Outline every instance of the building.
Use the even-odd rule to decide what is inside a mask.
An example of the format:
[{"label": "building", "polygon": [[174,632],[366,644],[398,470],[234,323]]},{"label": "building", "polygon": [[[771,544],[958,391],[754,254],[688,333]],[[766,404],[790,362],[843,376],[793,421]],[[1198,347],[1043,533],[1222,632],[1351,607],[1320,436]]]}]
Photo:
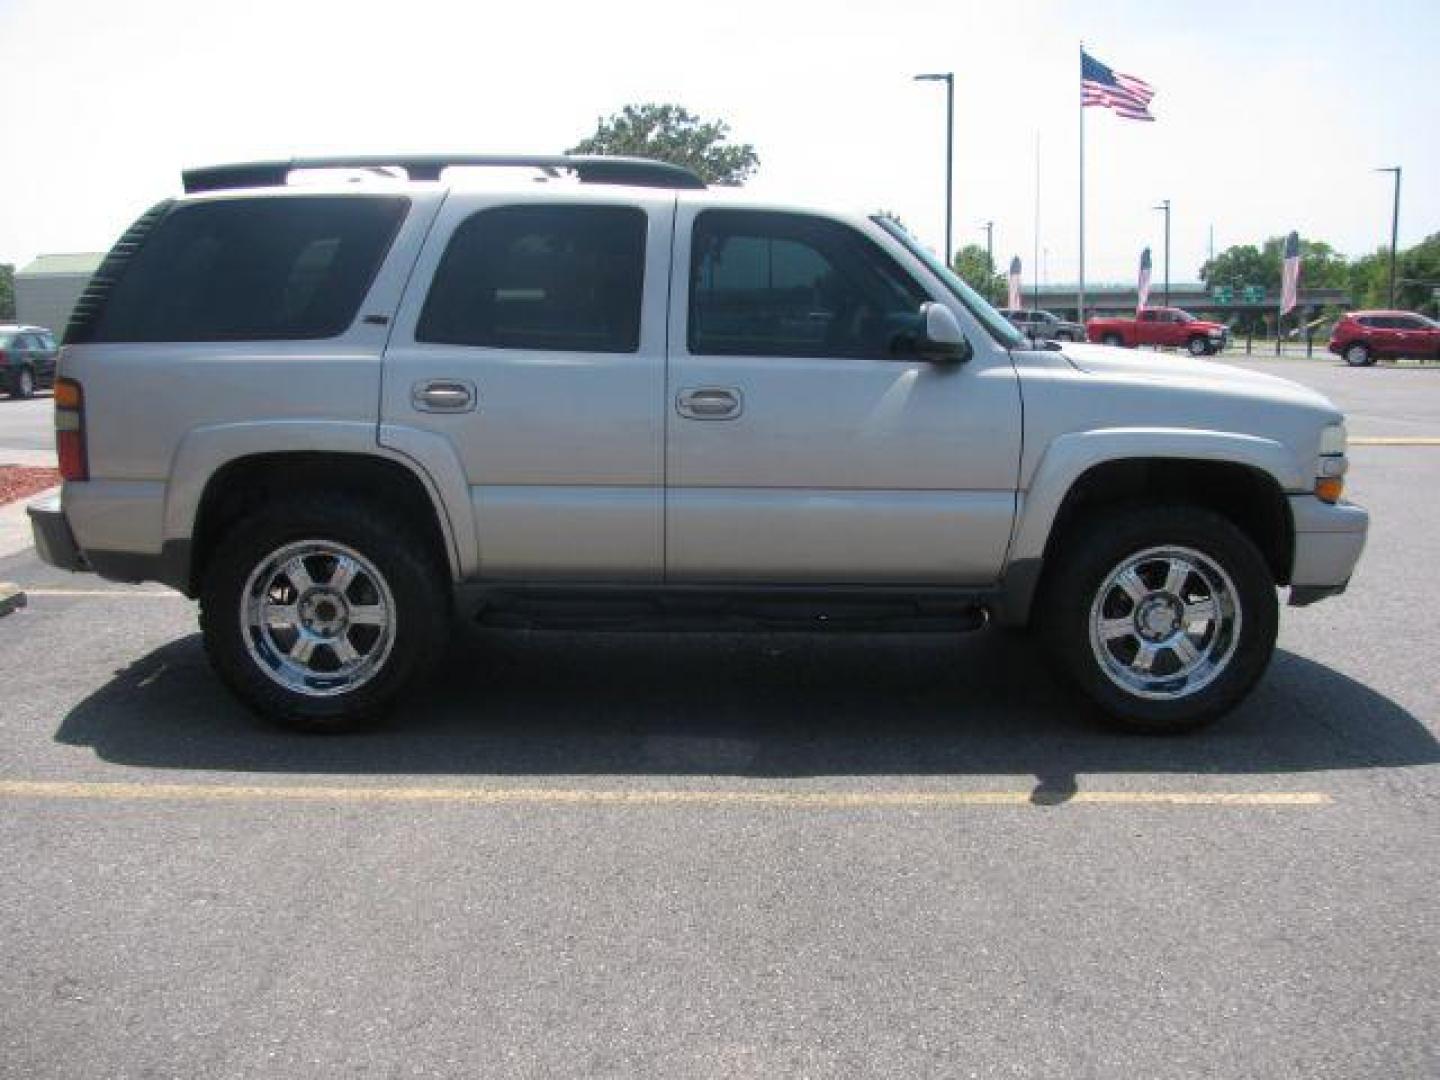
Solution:
[{"label": "building", "polygon": [[104,257],[104,253],[41,254],[16,273],[14,282],[16,317],[18,323],[49,328],[58,337],[63,335],[73,307]]}]

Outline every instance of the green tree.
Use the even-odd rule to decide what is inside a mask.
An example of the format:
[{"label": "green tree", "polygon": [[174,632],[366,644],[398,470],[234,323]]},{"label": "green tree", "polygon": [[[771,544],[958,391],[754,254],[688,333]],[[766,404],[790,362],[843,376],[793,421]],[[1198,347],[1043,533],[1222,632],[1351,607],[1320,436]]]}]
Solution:
[{"label": "green tree", "polygon": [[729,126],[723,121],[704,121],[681,106],[672,104],[626,105],[620,112],[598,120],[595,132],[569,149],[569,153],[632,156],[652,158],[691,169],[708,184],[731,186],[742,184],[759,166],[759,159],[752,145],[747,143],[727,144]]},{"label": "green tree", "polygon": [[992,258],[985,248],[977,244],[969,244],[955,254],[951,267],[960,278],[993,304],[1003,305],[1008,297],[1008,283],[1005,276],[997,273]]},{"label": "green tree", "polygon": [[0,264],[0,321],[11,321],[15,320],[14,268],[13,264]]}]

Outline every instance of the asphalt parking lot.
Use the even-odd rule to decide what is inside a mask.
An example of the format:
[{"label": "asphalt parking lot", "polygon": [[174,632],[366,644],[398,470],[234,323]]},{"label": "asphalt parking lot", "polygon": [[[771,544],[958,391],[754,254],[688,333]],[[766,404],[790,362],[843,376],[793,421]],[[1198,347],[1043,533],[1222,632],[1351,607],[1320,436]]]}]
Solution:
[{"label": "asphalt parking lot", "polygon": [[[261,728],[223,692],[204,664],[191,603],[157,588],[125,588],[46,569],[27,551],[0,559],[0,577],[26,586],[31,607],[0,622],[0,1074],[6,1077],[493,1076],[706,1077],[1433,1077],[1440,1074],[1440,920],[1436,913],[1440,772],[1439,604],[1440,368],[1351,369],[1319,359],[1249,363],[1317,386],[1351,412],[1353,497],[1373,512],[1371,540],[1349,594],[1308,609],[1285,609],[1277,660],[1253,698],[1217,728],[1181,739],[1122,738],[1092,726],[1025,641],[988,632],[957,637],[672,636],[466,633],[429,686],[381,732],[307,739]],[[0,448],[11,430],[0,402]]]}]

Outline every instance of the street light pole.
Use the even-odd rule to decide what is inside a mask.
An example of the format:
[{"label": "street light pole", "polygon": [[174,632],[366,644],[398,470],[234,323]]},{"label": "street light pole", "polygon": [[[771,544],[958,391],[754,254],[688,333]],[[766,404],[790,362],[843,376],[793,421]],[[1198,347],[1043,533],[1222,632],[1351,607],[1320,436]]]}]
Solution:
[{"label": "street light pole", "polygon": [[992,269],[993,269],[993,230],[994,224],[993,220],[985,223],[981,228],[986,232],[987,236],[986,253]]},{"label": "street light pole", "polygon": [[1394,310],[1395,304],[1396,267],[1398,232],[1398,218],[1402,168],[1396,166],[1376,169],[1377,172],[1389,172],[1394,174],[1394,187],[1389,268],[1388,307]]},{"label": "street light pole", "polygon": [[1153,207],[1154,210],[1163,211],[1165,218],[1164,243],[1164,298],[1166,307],[1170,307],[1170,233],[1171,203],[1168,198],[1163,200],[1160,205]]},{"label": "street light pole", "polygon": [[953,147],[954,125],[954,72],[922,74],[914,76],[914,81],[943,81],[946,85],[947,98],[946,159],[945,199],[946,205],[945,248],[945,264],[949,267],[954,257],[952,228],[953,216]]}]

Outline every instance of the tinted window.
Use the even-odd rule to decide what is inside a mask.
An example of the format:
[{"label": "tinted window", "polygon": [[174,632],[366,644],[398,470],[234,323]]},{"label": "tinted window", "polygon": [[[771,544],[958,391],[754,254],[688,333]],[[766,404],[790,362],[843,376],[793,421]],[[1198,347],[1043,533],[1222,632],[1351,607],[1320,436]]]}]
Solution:
[{"label": "tinted window", "polygon": [[482,211],[465,220],[454,232],[437,270],[415,334],[418,341],[502,348],[597,352],[635,352],[639,345],[647,218],[639,208],[610,206],[511,206]]},{"label": "tinted window", "polygon": [[230,199],[182,205],[171,211],[145,240],[115,284],[89,341],[209,341],[262,339],[313,339],[337,336],[350,326],[406,211],[408,200],[396,197],[303,196],[299,197]]},{"label": "tinted window", "polygon": [[850,227],[820,218],[753,211],[706,211],[697,217],[693,235],[688,340],[692,354],[745,355],[891,357],[898,335],[911,335],[920,328],[919,308],[929,297],[875,244]]}]

